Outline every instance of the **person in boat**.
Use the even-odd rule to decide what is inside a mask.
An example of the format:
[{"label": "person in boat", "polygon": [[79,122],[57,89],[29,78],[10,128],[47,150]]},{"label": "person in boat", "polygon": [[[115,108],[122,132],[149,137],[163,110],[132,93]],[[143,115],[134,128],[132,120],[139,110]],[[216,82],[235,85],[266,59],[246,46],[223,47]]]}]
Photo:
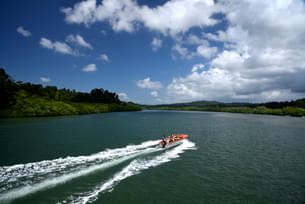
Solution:
[{"label": "person in boat", "polygon": [[163,138],[162,136],[162,148],[166,148],[165,147],[167,143],[164,136]]},{"label": "person in boat", "polygon": [[173,136],[171,134],[170,139],[169,143],[170,142],[171,144],[174,140],[173,141]]}]

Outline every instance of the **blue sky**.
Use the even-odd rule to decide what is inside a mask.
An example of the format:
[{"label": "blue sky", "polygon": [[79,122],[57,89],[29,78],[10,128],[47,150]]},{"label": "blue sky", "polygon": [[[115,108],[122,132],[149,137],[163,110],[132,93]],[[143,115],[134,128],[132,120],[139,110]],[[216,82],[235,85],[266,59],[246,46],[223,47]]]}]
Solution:
[{"label": "blue sky", "polygon": [[277,0],[271,2],[243,0],[238,2],[227,0],[162,0],[140,1],[130,0],[42,1],[36,0],[22,1],[6,1],[0,2],[1,42],[0,65],[16,80],[26,81],[87,92],[94,88],[102,88],[119,93],[121,100],[129,100],[139,103],[151,104],[206,100],[259,102],[268,101],[290,100],[305,97],[305,6],[302,0],[281,1]]}]

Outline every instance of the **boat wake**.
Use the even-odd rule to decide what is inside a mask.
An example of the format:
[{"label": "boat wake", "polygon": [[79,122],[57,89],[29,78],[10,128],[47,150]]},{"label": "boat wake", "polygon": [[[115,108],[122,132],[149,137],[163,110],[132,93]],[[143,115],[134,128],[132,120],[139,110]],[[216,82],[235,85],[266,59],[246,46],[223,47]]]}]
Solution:
[{"label": "boat wake", "polygon": [[170,149],[153,158],[148,160],[140,159],[140,155],[150,154],[154,152],[162,151],[162,149],[157,147],[159,140],[154,141],[147,141],[137,145],[129,145],[125,147],[113,149],[109,149],[92,155],[86,156],[69,157],[24,164],[19,164],[11,166],[6,166],[0,167],[0,203],[8,203],[18,198],[23,197],[36,192],[48,189],[86,175],[115,166],[125,161],[132,160],[128,165],[107,181],[96,186],[87,192],[83,192],[72,195],[61,203],[86,203],[95,201],[100,193],[112,190],[115,185],[126,178],[139,173],[143,170],[162,164],[178,157],[185,150],[193,148],[195,144],[187,140],[186,140],[180,145],[172,149]]},{"label": "boat wake", "polygon": [[0,167],[0,203],[5,202],[9,202],[14,199],[28,195],[35,192],[47,189],[74,179],[94,172],[100,170],[108,168],[143,154],[150,153],[161,150],[155,147],[158,143],[158,139],[154,141],[148,141],[138,145],[129,145],[125,147],[107,150],[88,156],[84,156],[60,158],[53,160],[48,160],[24,164],[19,164],[11,166],[6,166]]},{"label": "boat wake", "polygon": [[195,144],[185,139],[182,144],[161,154],[150,159],[135,159],[128,164],[128,165],[118,172],[111,178],[105,182],[103,182],[98,185],[90,191],[83,193],[79,193],[76,195],[71,195],[65,200],[59,203],[69,203],[80,204],[91,203],[97,200],[99,195],[104,192],[112,191],[115,186],[116,185],[123,180],[131,176],[141,173],[141,171],[154,167],[158,166],[164,163],[171,161],[176,158],[178,158],[180,154],[189,149],[195,149]]}]

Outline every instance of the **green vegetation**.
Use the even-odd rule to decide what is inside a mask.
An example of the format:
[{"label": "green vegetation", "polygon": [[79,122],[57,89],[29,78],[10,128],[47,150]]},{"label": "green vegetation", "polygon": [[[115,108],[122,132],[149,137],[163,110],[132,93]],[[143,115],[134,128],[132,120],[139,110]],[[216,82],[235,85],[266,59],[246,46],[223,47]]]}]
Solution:
[{"label": "green vegetation", "polygon": [[273,102],[262,104],[250,104],[244,103],[246,104],[238,103],[219,103],[211,102],[216,105],[212,105],[206,102],[200,104],[206,104],[208,105],[196,106],[189,106],[199,102],[184,103],[179,108],[179,104],[176,104],[152,106],[147,107],[148,109],[157,110],[168,110],[191,111],[202,111],[225,112],[237,113],[258,114],[282,115],[287,115],[300,117],[305,116],[305,99],[301,99],[296,101],[286,102]]},{"label": "green vegetation", "polygon": [[128,102],[121,102],[116,94],[103,89],[94,89],[89,93],[78,92],[67,89],[58,89],[54,86],[48,86],[44,87],[39,84],[24,83],[20,81],[16,82],[13,81],[10,76],[5,73],[4,69],[0,68],[0,94],[1,98],[0,103],[0,118],[15,117],[24,117],[47,116],[75,115],[80,114],[86,114],[110,112],[123,111],[137,111],[143,109],[138,105]]}]

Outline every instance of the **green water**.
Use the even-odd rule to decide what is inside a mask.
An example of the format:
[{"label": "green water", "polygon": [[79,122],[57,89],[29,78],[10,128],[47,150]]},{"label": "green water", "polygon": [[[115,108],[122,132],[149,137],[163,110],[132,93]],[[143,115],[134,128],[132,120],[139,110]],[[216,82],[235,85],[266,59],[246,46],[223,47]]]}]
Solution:
[{"label": "green water", "polygon": [[[142,112],[113,113],[65,117],[14,119],[0,120],[0,203],[142,203],[290,203],[305,203],[305,118],[223,113],[152,111]],[[155,147],[160,137],[172,133],[182,133],[189,134],[189,140],[178,146],[165,151]]]}]

